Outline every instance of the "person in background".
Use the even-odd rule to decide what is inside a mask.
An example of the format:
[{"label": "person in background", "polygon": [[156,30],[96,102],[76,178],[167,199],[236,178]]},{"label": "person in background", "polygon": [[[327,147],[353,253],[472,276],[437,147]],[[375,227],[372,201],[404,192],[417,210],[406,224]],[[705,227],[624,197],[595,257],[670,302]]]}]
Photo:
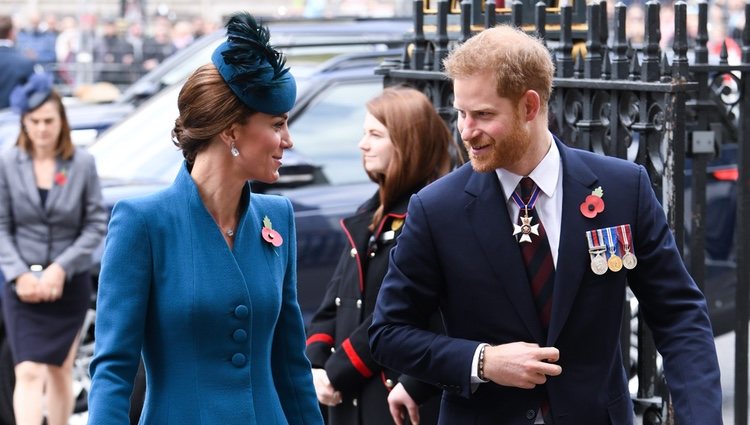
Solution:
[{"label": "person in background", "polygon": [[134,51],[133,47],[123,36],[118,29],[116,20],[108,19],[103,23],[101,35],[96,39],[96,43],[94,51],[94,57],[95,65],[99,68],[98,81],[104,81],[112,83],[116,85],[128,85],[131,81],[131,68],[134,61]]},{"label": "person in background", "polygon": [[0,268],[8,281],[2,289],[4,323],[15,366],[15,385],[13,400],[16,425],[40,425],[45,411],[48,425],[66,425],[73,410],[72,368],[80,337],[79,333],[87,311],[91,305],[92,278],[89,273],[92,252],[100,245],[106,230],[107,214],[103,206],[99,181],[93,157],[85,151],[75,148],[71,140],[70,129],[60,96],[52,89],[52,76],[45,74],[33,74],[27,83],[13,90],[10,103],[21,115],[21,130],[15,146],[0,155]]},{"label": "person in background", "polygon": [[186,158],[172,186],[149,196],[120,201],[114,207],[104,250],[97,302],[96,347],[90,368],[92,380],[89,396],[89,424],[128,424],[129,398],[141,355],[144,363],[148,388],[140,422],[148,424],[174,424],[235,425],[262,424],[321,425],[322,418],[315,394],[309,362],[304,354],[305,338],[303,321],[297,298],[295,221],[291,201],[282,197],[251,193],[249,181],[277,182],[284,151],[292,146],[287,117],[296,99],[296,84],[281,54],[269,44],[269,31],[246,12],[233,15],[227,23],[227,39],[214,50],[211,63],[198,68],[187,80],[179,94],[173,141]]},{"label": "person in background", "polygon": [[58,35],[55,48],[58,65],[58,72],[63,82],[71,86],[75,85],[77,74],[77,57],[81,50],[81,33],[79,29],[78,22],[74,16],[65,16],[61,21],[61,31]]},{"label": "person in background", "polygon": [[145,38],[143,44],[143,69],[147,72],[154,68],[165,59],[176,51],[171,39],[172,25],[168,18],[161,16],[156,16],[152,26],[152,35]]},{"label": "person in background", "polygon": [[172,44],[175,50],[178,51],[183,49],[191,44],[195,40],[194,31],[194,27],[191,21],[185,20],[178,20],[174,25],[172,29],[171,38]]},{"label": "person in background", "polygon": [[10,106],[10,92],[17,86],[24,83],[34,71],[34,63],[15,49],[15,31],[12,18],[7,15],[0,15],[0,65],[0,103],[0,110]]},{"label": "person in background", "polygon": [[131,45],[133,49],[133,58],[131,76],[131,83],[137,80],[140,76],[144,74],[143,69],[143,62],[144,58],[143,51],[144,39],[145,41],[144,32],[144,25],[139,21],[133,21],[129,23],[125,37],[125,41]]},{"label": "person in background", "polygon": [[56,61],[56,55],[55,46],[58,33],[56,26],[56,17],[51,14],[47,15],[43,21],[38,11],[32,10],[27,15],[28,25],[20,30],[17,36],[17,49],[36,64],[42,65],[47,72],[55,71],[52,68]]},{"label": "person in background", "polygon": [[[438,392],[438,388],[381,367],[372,359],[367,333],[378,292],[389,263],[389,254],[407,218],[406,207],[410,196],[450,170],[452,136],[447,126],[424,94],[412,88],[387,88],[378,96],[368,102],[360,147],[364,169],[372,181],[378,184],[378,191],[359,208],[355,215],[342,220],[341,225],[349,243],[342,254],[321,305],[312,320],[308,330],[307,353],[313,365],[313,374],[318,400],[328,407],[329,425],[401,424],[408,415],[413,424],[433,424],[437,422],[438,397],[419,409],[419,405]],[[393,402],[390,410],[388,400]]]},{"label": "person in background", "polygon": [[[443,63],[452,82],[457,125],[471,162],[418,192],[409,202],[407,219],[391,257],[390,267],[381,287],[369,333],[375,361],[444,388],[439,423],[490,425],[535,424],[633,424],[634,410],[620,348],[620,332],[627,285],[633,290],[664,362],[664,372],[680,425],[718,425],[722,423],[720,372],[704,295],[687,272],[644,166],[566,146],[548,131],[548,107],[555,67],[542,41],[512,26],[502,25],[481,31],[452,51]],[[427,318],[436,311],[443,313],[446,335],[431,332]]]}]

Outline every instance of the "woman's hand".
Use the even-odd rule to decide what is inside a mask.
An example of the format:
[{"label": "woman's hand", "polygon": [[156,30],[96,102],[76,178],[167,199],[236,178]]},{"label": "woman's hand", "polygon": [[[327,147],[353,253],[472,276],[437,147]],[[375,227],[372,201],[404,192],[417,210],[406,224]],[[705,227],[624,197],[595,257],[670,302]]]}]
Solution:
[{"label": "woman's hand", "polygon": [[317,397],[320,403],[329,406],[336,406],[342,402],[342,397],[340,392],[335,390],[330,381],[325,370],[321,368],[313,368],[312,371],[313,379]]},{"label": "woman's hand", "polygon": [[15,281],[16,289],[16,293],[20,300],[25,303],[38,303],[42,301],[44,293],[39,280],[33,273],[27,272],[20,275]]},{"label": "woman's hand", "polygon": [[39,281],[42,288],[42,301],[52,302],[57,300],[62,297],[66,274],[63,268],[56,263],[52,263],[44,270]]},{"label": "woman's hand", "polygon": [[404,409],[407,412],[412,425],[418,425],[420,420],[419,407],[409,394],[403,385],[399,382],[389,394],[387,399],[391,415],[396,425],[404,425],[404,420],[406,416]]}]

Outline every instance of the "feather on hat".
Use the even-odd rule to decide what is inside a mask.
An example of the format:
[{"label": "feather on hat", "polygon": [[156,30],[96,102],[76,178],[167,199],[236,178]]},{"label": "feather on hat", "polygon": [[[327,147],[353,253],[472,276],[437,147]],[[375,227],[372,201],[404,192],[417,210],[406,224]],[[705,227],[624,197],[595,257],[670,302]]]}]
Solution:
[{"label": "feather on hat", "polygon": [[270,43],[270,31],[247,12],[242,12],[232,15],[227,24],[227,40],[217,47],[212,56],[212,61],[235,95],[251,109],[273,115],[284,114],[293,108],[296,98],[296,83],[286,64],[283,54],[273,48]]}]

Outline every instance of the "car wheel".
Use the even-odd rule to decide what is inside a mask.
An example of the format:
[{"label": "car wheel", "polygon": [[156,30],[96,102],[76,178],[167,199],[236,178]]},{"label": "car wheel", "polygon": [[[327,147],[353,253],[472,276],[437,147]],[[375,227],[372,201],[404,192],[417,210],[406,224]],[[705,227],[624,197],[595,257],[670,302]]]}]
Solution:
[{"label": "car wheel", "polygon": [[13,391],[15,383],[14,366],[9,345],[4,336],[0,342],[0,425],[15,425],[12,400],[13,400]]}]

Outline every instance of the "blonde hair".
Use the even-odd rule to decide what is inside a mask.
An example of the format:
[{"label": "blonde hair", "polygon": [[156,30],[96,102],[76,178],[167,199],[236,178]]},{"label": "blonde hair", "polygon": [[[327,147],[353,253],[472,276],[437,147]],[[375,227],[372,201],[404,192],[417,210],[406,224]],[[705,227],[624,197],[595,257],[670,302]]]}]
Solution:
[{"label": "blonde hair", "polygon": [[471,38],[451,52],[444,60],[446,74],[453,79],[471,76],[482,72],[493,71],[496,79],[496,91],[498,95],[516,102],[528,90],[535,90],[540,96],[543,110],[546,110],[551,93],[554,74],[554,66],[549,52],[540,39],[510,25],[500,25],[483,31]]}]

